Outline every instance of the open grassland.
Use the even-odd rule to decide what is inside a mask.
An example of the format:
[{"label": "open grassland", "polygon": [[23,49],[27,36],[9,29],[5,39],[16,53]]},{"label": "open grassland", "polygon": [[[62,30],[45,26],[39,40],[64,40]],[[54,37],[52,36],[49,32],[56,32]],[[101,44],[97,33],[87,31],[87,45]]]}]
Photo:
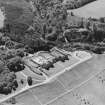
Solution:
[{"label": "open grassland", "polygon": [[77,9],[71,10],[67,10],[70,12],[71,11],[76,15],[81,16],[79,17],[84,17],[88,18],[91,17],[96,18],[105,17],[105,11],[104,13],[105,7],[105,0],[99,0],[95,1],[84,6]]},{"label": "open grassland", "polygon": [[[104,61],[105,63],[104,58],[98,57],[92,57],[94,58],[90,58],[92,59],[78,65],[69,71],[67,71],[58,77],[58,78],[64,85],[67,89],[71,89],[75,87],[77,85],[86,80],[91,76],[95,74],[97,72],[102,70],[102,68],[105,68],[104,64],[101,63],[101,60],[103,63]],[[100,61],[100,62],[98,61],[99,59]]]},{"label": "open grassland", "polygon": [[[105,79],[104,81],[105,77],[104,78],[105,74],[105,70],[103,70],[103,71],[88,81],[80,87],[77,88],[72,91],[69,92],[61,97],[60,97],[55,101],[47,105],[65,105],[63,104],[72,105],[78,105],[76,104],[85,105],[103,105],[105,104],[105,100],[104,99],[105,95],[103,91],[105,91],[105,83],[104,85]],[[102,78],[102,80],[99,79]]]},{"label": "open grassland", "polygon": [[73,9],[81,7],[91,2],[96,1],[97,0],[64,0],[63,4],[64,3],[66,5],[67,9]]},{"label": "open grassland", "polygon": [[24,93],[17,96],[15,98],[17,102],[16,101],[16,105],[40,105],[36,98],[30,93],[32,92],[27,91],[25,92]]},{"label": "open grassland", "polygon": [[20,93],[20,95],[16,97],[17,103],[20,105],[40,105],[36,100],[34,96],[29,92],[27,92],[29,91],[25,92],[21,95]]},{"label": "open grassland", "polygon": [[53,81],[52,81],[48,83],[34,88],[29,90],[29,91],[33,92],[31,93],[39,99],[37,100],[41,100],[39,101],[43,104],[45,104],[49,101],[60,95],[65,92],[65,90],[61,83],[58,82],[60,81],[55,80]]}]

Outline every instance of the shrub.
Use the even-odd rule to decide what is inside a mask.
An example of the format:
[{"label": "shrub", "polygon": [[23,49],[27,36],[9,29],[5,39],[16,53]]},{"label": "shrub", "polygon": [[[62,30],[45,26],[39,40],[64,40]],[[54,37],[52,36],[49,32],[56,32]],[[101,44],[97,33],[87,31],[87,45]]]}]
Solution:
[{"label": "shrub", "polygon": [[49,65],[47,64],[43,64],[42,67],[43,68],[47,70],[49,70]]},{"label": "shrub", "polygon": [[27,81],[29,86],[31,86],[33,81],[32,82],[32,77],[30,76],[28,76]]},{"label": "shrub", "polygon": [[63,62],[65,62],[65,60],[64,56],[62,57],[63,56],[59,56],[59,60]]},{"label": "shrub", "polygon": [[54,58],[52,62],[55,63],[57,62],[56,58]]},{"label": "shrub", "polygon": [[64,59],[67,60],[69,60],[68,55],[64,55]]},{"label": "shrub", "polygon": [[19,49],[16,51],[16,55],[22,57],[24,57],[25,56],[24,51],[23,49]]},{"label": "shrub", "polygon": [[48,61],[49,68],[52,67],[53,68],[54,67],[53,62]]}]

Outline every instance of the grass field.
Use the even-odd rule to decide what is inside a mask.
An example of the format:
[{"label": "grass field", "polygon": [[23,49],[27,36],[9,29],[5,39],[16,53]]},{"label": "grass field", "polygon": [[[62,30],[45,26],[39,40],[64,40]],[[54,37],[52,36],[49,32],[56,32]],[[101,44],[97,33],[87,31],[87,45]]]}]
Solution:
[{"label": "grass field", "polygon": [[55,101],[52,103],[47,105],[65,105],[63,104],[68,105],[78,105],[76,104],[81,105],[104,105],[105,101],[104,99],[105,95],[103,91],[105,90],[105,86],[104,82],[102,85],[102,80],[101,82],[99,78],[97,78],[97,76],[101,76],[101,78],[103,74],[105,77],[105,70],[102,71],[102,72],[97,75],[93,78],[91,79],[86,83],[80,87],[73,90],[74,91],[69,92],[63,96],[59,98],[57,98],[59,99]]},{"label": "grass field", "polygon": [[[88,18],[91,17],[96,18],[105,17],[105,11],[104,13],[105,7],[105,0],[97,0],[84,6],[80,8],[72,10],[72,12],[76,15],[81,16],[79,17],[84,17]],[[68,9],[69,13],[71,10],[69,11]]]},{"label": "grass field", "polygon": [[26,69],[22,71],[26,76],[31,76],[33,78],[31,79],[38,80],[44,80],[45,78],[45,77],[38,75],[30,70],[31,69],[27,68]]},{"label": "grass field", "polygon": [[42,104],[46,104],[49,100],[50,101],[61,94],[65,92],[65,90],[63,86],[56,80],[54,81],[53,81],[49,83],[36,87],[30,90],[33,94],[33,95],[37,96],[39,100],[40,100]]},{"label": "grass field", "polygon": [[92,1],[97,1],[95,0],[64,0],[63,3],[64,4],[66,5],[67,9],[72,9],[79,8],[83,6],[88,4],[89,3],[94,2]]},{"label": "grass field", "polygon": [[38,55],[43,57],[50,61],[52,61],[55,57],[48,52],[49,53],[45,52],[41,52],[43,53],[39,53]]},{"label": "grass field", "polygon": [[26,92],[25,92],[15,97],[16,101],[16,105],[19,105],[17,104],[22,105],[40,105],[35,97],[28,91]]},{"label": "grass field", "polygon": [[92,57],[94,58],[90,58],[92,59],[78,65],[69,71],[67,71],[58,77],[58,78],[64,85],[67,89],[70,89],[81,83],[83,81],[87,80],[90,76],[95,75],[93,74],[99,71],[103,69],[101,68],[105,68],[104,64],[100,62],[105,62],[104,60],[104,56],[103,58],[99,57]]},{"label": "grass field", "polygon": [[[20,72],[17,72],[16,75],[17,76],[18,88],[16,89],[16,93],[17,92],[24,88],[27,84],[27,80],[25,76]],[[25,81],[23,82],[25,83],[21,84],[21,80]]]},{"label": "grass field", "polygon": [[51,54],[56,57],[63,56],[62,54],[55,50],[54,50],[50,52],[52,53]]},{"label": "grass field", "polygon": [[[21,105],[21,104],[24,105],[40,105],[36,100],[34,96],[28,91],[26,92],[21,95],[21,94],[18,96],[16,98],[17,103],[19,103]],[[37,102],[37,103],[36,104],[36,102]]]}]

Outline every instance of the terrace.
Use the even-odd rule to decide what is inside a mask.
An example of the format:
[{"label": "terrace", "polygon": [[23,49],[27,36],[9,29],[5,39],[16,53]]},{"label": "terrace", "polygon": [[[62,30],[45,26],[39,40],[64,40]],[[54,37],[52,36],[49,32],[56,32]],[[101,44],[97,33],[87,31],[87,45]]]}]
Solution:
[{"label": "terrace", "polygon": [[51,51],[51,55],[55,56],[53,57],[57,57],[62,56],[60,57],[64,56],[64,54],[60,52],[55,49],[52,49]]},{"label": "terrace", "polygon": [[38,55],[43,57],[49,61],[51,61],[55,58],[51,53],[46,51],[47,52],[43,51],[41,52],[39,52]]},{"label": "terrace", "polygon": [[[57,48],[53,48],[53,50],[52,48],[50,52],[47,52],[43,51],[36,53],[36,54],[29,58],[31,63],[33,62],[33,64],[29,66],[31,66],[32,69],[33,67],[33,71],[39,71],[43,73],[48,77],[52,77],[51,76],[63,71],[64,69],[69,67],[75,63],[76,63],[80,60],[78,59],[77,59],[74,57],[69,53],[67,54],[68,53],[63,50]],[[34,64],[38,66],[34,68]]]},{"label": "terrace", "polygon": [[32,78],[37,81],[41,80],[43,83],[43,81],[53,77],[54,76],[63,72],[67,70],[72,67],[72,66],[84,61],[91,58],[91,57],[90,53],[83,51],[79,51],[71,52],[73,53],[60,49],[59,49],[55,47],[56,48],[51,49],[51,51],[50,52],[42,51],[37,53],[30,57],[28,57],[28,63],[27,63],[29,68],[27,72],[27,69],[22,72],[29,76],[33,75],[32,76]]},{"label": "terrace", "polygon": [[42,77],[47,79],[57,74],[59,74],[59,73],[64,71],[65,70],[66,70],[72,66],[82,61],[86,61],[84,60],[92,58],[91,57],[91,55],[87,52],[83,51],[79,51],[71,52],[73,53],[60,49],[59,49],[55,47],[49,52],[45,51],[43,51],[37,52],[37,53],[30,57],[28,57],[28,62],[29,60],[28,64],[31,71],[32,72],[34,72],[32,73],[39,76],[37,77],[41,77],[42,79]]},{"label": "terrace", "polygon": [[37,56],[39,57],[33,57],[31,60],[35,62],[40,65],[44,64],[42,63],[47,63],[47,60],[41,56]]}]

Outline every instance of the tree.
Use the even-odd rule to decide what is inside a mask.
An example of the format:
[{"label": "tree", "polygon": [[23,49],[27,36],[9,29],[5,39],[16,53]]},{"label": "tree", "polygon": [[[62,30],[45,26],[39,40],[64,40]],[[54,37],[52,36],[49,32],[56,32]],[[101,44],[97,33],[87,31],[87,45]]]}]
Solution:
[{"label": "tree", "polygon": [[33,54],[35,53],[34,49],[29,47],[29,46],[26,45],[25,48],[25,52]]},{"label": "tree", "polygon": [[21,58],[17,56],[18,57],[15,57],[9,60],[8,64],[7,62],[7,67],[8,67],[10,71],[14,71],[15,72],[23,70],[25,68],[24,63]]},{"label": "tree", "polygon": [[49,68],[50,67],[54,68],[52,67],[54,67],[53,62],[48,61]]},{"label": "tree", "polygon": [[100,22],[104,23],[105,22],[105,18],[103,17],[101,17],[100,20]]},{"label": "tree", "polygon": [[31,86],[33,81],[31,76],[28,76],[27,81],[29,86]]},{"label": "tree", "polygon": [[8,94],[12,92],[12,88],[14,90],[15,89],[16,91],[17,86],[16,81],[17,83],[16,78],[16,74],[15,76],[14,72],[10,72],[8,69],[8,71],[4,69],[5,70],[1,73],[0,74],[0,93],[4,94]]},{"label": "tree", "polygon": [[0,73],[2,73],[5,69],[6,71],[5,67],[5,65],[1,60],[0,62]]},{"label": "tree", "polygon": [[57,33],[53,31],[53,32],[47,35],[46,39],[50,41],[56,41],[57,39]]},{"label": "tree", "polygon": [[14,85],[13,84],[12,88],[15,92],[16,90],[16,86]]},{"label": "tree", "polygon": [[9,102],[12,104],[16,104],[16,100],[15,97],[11,97],[13,98],[10,98]]},{"label": "tree", "polygon": [[92,51],[97,54],[102,54],[103,52],[103,48],[97,46],[93,48]]},{"label": "tree", "polygon": [[55,57],[53,60],[53,63],[56,63],[57,61]]},{"label": "tree", "polygon": [[81,22],[80,27],[83,28],[84,28],[84,20],[83,19],[85,18],[81,18]]},{"label": "tree", "polygon": [[63,56],[59,56],[59,60],[63,62],[65,62],[65,57]]},{"label": "tree", "polygon": [[6,42],[5,41],[5,46],[10,49],[13,49],[15,46],[15,42],[14,42],[10,40]]},{"label": "tree", "polygon": [[7,87],[4,87],[2,92],[7,95],[10,93],[11,93],[12,89],[11,91],[11,88]]},{"label": "tree", "polygon": [[0,43],[3,45],[5,45],[6,42],[10,41],[10,38],[7,36],[2,36],[1,42]]},{"label": "tree", "polygon": [[64,59],[67,60],[69,60],[68,55],[64,55]]},{"label": "tree", "polygon": [[74,16],[74,14],[75,13],[71,12],[71,16]]},{"label": "tree", "polygon": [[15,45],[15,49],[24,48],[24,44],[20,43],[16,43]]},{"label": "tree", "polygon": [[11,59],[12,58],[16,56],[16,51],[14,50],[10,50],[6,52],[5,56],[5,60]]},{"label": "tree", "polygon": [[54,61],[55,63],[59,61],[60,60],[59,57],[55,57],[57,58],[53,59],[53,63]]},{"label": "tree", "polygon": [[42,65],[41,66],[41,67],[47,70],[49,70],[49,65],[45,63]]},{"label": "tree", "polygon": [[21,84],[24,84],[24,80],[22,79],[20,80]]},{"label": "tree", "polygon": [[13,83],[16,88],[18,87],[18,83],[17,80],[14,80]]},{"label": "tree", "polygon": [[86,26],[86,29],[90,30],[90,22],[89,21],[87,22],[85,28]]},{"label": "tree", "polygon": [[24,57],[25,53],[24,55],[24,50],[23,49],[19,49],[16,51],[16,55],[22,57]]}]

